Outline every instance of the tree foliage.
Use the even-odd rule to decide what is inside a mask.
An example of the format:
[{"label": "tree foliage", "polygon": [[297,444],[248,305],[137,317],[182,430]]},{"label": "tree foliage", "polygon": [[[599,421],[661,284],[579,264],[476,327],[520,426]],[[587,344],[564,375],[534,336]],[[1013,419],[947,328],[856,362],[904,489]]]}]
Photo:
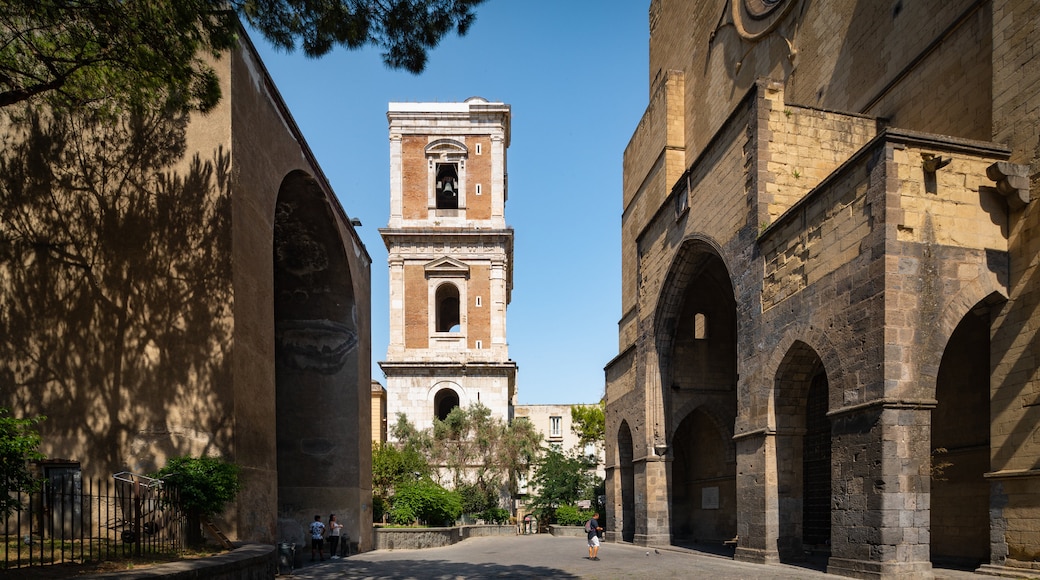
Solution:
[{"label": "tree foliage", "polygon": [[155,475],[178,489],[180,503],[188,511],[203,517],[219,514],[224,510],[226,504],[233,501],[240,489],[239,470],[237,465],[209,456],[192,457],[183,456],[173,458]]},{"label": "tree foliage", "polygon": [[45,418],[41,416],[21,419],[11,416],[8,409],[0,407],[0,516],[6,517],[23,506],[17,497],[10,494],[19,492],[23,493],[37,490],[40,482],[30,469],[29,462],[42,460],[44,456],[38,451],[42,440],[34,427]]},{"label": "tree foliage", "polygon": [[[434,420],[433,428],[418,430],[401,413],[391,430],[399,451],[410,450],[422,455],[430,469],[429,473],[440,483],[458,491],[466,513],[470,513],[489,521],[501,519],[499,499],[503,492],[515,493],[518,477],[527,471],[539,454],[541,436],[529,421],[517,420],[507,424],[493,416],[487,407],[479,403],[465,409],[458,407],[452,410],[444,420]],[[379,487],[381,480],[374,480],[374,489]]]},{"label": "tree foliage", "polygon": [[396,492],[390,512],[391,521],[396,524],[407,525],[417,521],[432,526],[452,525],[462,512],[462,503],[458,493],[447,490],[427,477],[419,480],[401,485]]},{"label": "tree foliage", "polygon": [[571,407],[571,415],[572,421],[571,430],[579,439],[578,445],[582,447],[591,444],[601,446],[605,440],[605,402],[601,400],[597,405],[576,405]]},{"label": "tree foliage", "polygon": [[308,57],[321,57],[339,45],[353,50],[368,45],[380,46],[385,64],[417,73],[424,71],[428,52],[453,30],[463,36],[475,20],[474,8],[485,0],[344,0],[325,2],[300,0],[6,0],[0,13],[0,107],[45,95],[52,104],[75,107],[96,103],[129,102],[137,105],[156,102],[186,110],[211,110],[221,97],[217,75],[206,58],[216,58],[236,44],[240,31],[239,16],[277,46],[290,51],[300,47]]},{"label": "tree foliage", "polygon": [[554,446],[547,449],[532,478],[532,483],[537,492],[531,499],[529,505],[535,510],[550,513],[550,519],[554,518],[553,513],[561,506],[575,506],[578,501],[587,499],[596,502],[601,480],[595,473],[595,460],[576,452],[565,453]]},{"label": "tree foliage", "polygon": [[424,456],[412,446],[406,445],[399,447],[392,443],[378,443],[374,445],[372,457],[373,493],[378,497],[389,499],[400,485],[421,478],[430,476],[431,470]]},{"label": "tree foliage", "polygon": [[465,409],[458,407],[452,410],[444,420],[435,419],[429,443],[430,464],[444,467],[448,483],[455,489],[467,482],[474,483],[481,492],[488,494],[504,490],[515,492],[516,480],[521,473],[525,473],[539,453],[541,436],[528,421],[521,420],[506,424],[500,419],[492,416],[489,408],[478,403]]}]

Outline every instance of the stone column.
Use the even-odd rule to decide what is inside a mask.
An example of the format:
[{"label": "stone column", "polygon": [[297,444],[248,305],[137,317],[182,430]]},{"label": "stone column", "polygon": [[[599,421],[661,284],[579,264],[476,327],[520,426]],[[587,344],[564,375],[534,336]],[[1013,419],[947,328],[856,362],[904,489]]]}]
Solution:
[{"label": "stone column", "polygon": [[670,529],[668,483],[668,471],[671,462],[664,457],[648,452],[647,455],[634,461],[636,495],[635,500],[636,519],[635,544],[647,546],[654,545],[669,545],[671,540]]},{"label": "stone column", "polygon": [[833,411],[832,468],[832,555],[828,562],[827,573],[863,578],[932,578],[929,548],[930,458],[930,413],[934,403],[888,399]]},{"label": "stone column", "polygon": [[623,519],[619,517],[622,513],[622,495],[620,485],[620,470],[613,466],[607,466],[605,470],[605,487],[607,497],[613,500],[607,502],[605,506],[605,512],[602,516],[605,523],[604,540],[610,542],[622,542],[622,533]]},{"label": "stone column", "polygon": [[734,557],[736,560],[767,564],[779,563],[778,543],[779,531],[778,490],[776,459],[776,434],[767,428],[763,428],[736,436],[737,468],[737,487],[738,509],[737,518],[738,542]]}]

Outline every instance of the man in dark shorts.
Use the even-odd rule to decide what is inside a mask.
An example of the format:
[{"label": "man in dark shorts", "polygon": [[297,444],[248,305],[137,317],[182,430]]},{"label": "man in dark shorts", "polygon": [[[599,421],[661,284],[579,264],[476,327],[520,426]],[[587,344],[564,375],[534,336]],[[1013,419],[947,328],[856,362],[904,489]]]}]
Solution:
[{"label": "man in dark shorts", "polygon": [[310,525],[310,531],[312,540],[311,547],[311,561],[314,561],[316,552],[320,557],[321,561],[325,561],[323,549],[325,526],[321,521],[321,515],[315,515],[314,520]]}]

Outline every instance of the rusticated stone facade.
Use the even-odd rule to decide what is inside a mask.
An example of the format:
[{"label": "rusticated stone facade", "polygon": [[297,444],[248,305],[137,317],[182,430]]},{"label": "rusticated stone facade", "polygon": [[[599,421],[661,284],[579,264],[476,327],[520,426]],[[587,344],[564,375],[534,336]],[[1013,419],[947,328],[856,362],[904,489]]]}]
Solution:
[{"label": "rusticated stone facade", "polygon": [[1040,18],[1040,6],[1024,1],[833,2],[730,0],[720,20],[718,6],[674,0],[652,0],[649,5],[650,53],[649,104],[625,152],[622,227],[622,307],[618,356],[606,366],[608,538],[645,544],[713,544],[732,546],[737,559],[769,563],[822,555],[831,573],[867,578],[932,577],[932,565],[970,565],[982,571],[1040,571],[1040,445],[1035,436],[1040,419],[1040,281],[1037,277],[1040,211],[1029,193],[1037,191],[1040,157],[1035,130],[1040,121],[1040,63],[1025,40]]},{"label": "rusticated stone facade", "polygon": [[[0,325],[0,404],[19,416],[47,415],[40,427],[45,477],[74,471],[85,479],[110,478],[116,472],[152,473],[173,456],[206,454],[231,461],[241,467],[242,492],[216,523],[230,539],[257,542],[306,541],[305,527],[315,514],[337,513],[363,551],[371,546],[371,483],[370,256],[332,190],[244,31],[239,47],[211,62],[220,78],[223,99],[212,112],[185,117],[158,115],[99,122],[86,112],[3,119],[4,195],[0,200]],[[57,535],[65,524],[59,519],[44,526]]]}]

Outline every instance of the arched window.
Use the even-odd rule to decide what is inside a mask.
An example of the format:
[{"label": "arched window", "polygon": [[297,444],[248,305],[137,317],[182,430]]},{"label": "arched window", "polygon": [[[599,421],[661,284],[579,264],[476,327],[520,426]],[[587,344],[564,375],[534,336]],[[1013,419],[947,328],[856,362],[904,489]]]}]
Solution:
[{"label": "arched window", "polygon": [[445,388],[437,392],[434,399],[434,410],[436,418],[442,421],[446,419],[449,413],[455,408],[459,406],[459,398],[457,393],[453,390],[449,388]]},{"label": "arched window", "polygon": [[453,284],[449,283],[445,283],[437,288],[435,296],[436,310],[436,323],[435,328],[437,332],[460,332],[460,304],[459,289]]},{"label": "arched window", "polygon": [[457,165],[454,163],[438,163],[435,186],[436,192],[436,209],[459,209],[459,183]]},{"label": "arched window", "polygon": [[694,316],[694,339],[703,340],[708,338],[708,333],[707,318],[705,314],[701,313],[696,313]]}]

